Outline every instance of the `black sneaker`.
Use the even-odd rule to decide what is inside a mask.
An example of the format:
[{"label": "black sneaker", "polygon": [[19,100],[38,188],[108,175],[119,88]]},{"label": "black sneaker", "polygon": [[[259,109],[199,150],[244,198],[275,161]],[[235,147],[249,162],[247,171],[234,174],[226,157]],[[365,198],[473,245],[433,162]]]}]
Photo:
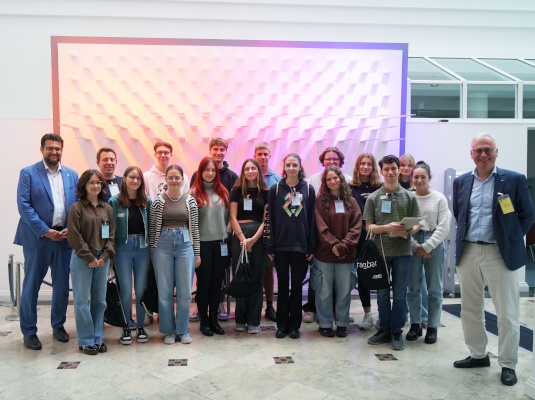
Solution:
[{"label": "black sneaker", "polygon": [[325,337],[334,337],[335,335],[335,334],[332,328],[319,328],[320,334]]},{"label": "black sneaker", "polygon": [[120,339],[120,343],[124,345],[130,345],[132,342],[132,340],[130,328],[129,329],[128,327],[123,329],[123,333]]},{"label": "black sneaker", "polygon": [[417,340],[417,338],[422,336],[422,328],[420,324],[418,323],[413,323],[410,328],[406,336],[406,340],[409,341],[413,341]]},{"label": "black sneaker", "polygon": [[337,327],[336,334],[337,337],[347,337],[347,328],[345,327],[339,327],[341,326]]},{"label": "black sneaker", "polygon": [[391,342],[392,339],[390,331],[385,331],[381,329],[379,329],[373,336],[368,339],[368,344],[374,345],[378,345],[384,343]]},{"label": "black sneaker", "polygon": [[138,343],[144,343],[148,342],[148,335],[144,329],[143,327],[137,329],[137,334],[136,339]]}]

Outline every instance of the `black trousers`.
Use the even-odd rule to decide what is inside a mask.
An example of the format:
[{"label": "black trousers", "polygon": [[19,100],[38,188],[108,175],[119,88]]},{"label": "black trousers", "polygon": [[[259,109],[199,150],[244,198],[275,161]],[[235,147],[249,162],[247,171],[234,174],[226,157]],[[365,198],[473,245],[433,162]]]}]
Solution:
[{"label": "black trousers", "polygon": [[[236,298],[235,317],[236,324],[246,324],[250,326],[259,326],[260,324],[263,301],[263,288],[265,272],[264,263],[264,250],[262,237],[252,246],[252,252],[248,253],[248,257],[249,263],[259,278],[257,289],[251,296],[246,297]],[[237,236],[233,236],[232,243],[232,269],[234,273],[238,264],[241,251],[240,241]],[[243,234],[247,238],[253,237],[257,231],[260,224],[259,222],[240,223]]]},{"label": "black trousers", "polygon": [[[277,269],[278,286],[277,309],[277,327],[280,329],[299,329],[301,325],[302,315],[302,284],[307,272],[308,266],[305,253],[290,251],[275,251],[275,265]],[[290,277],[291,276],[291,294],[289,289]],[[290,274],[290,264],[291,266],[291,275]]]},{"label": "black trousers", "polygon": [[200,247],[201,265],[195,270],[197,277],[197,290],[196,299],[198,310],[201,316],[209,311],[215,314],[217,313],[221,291],[221,283],[224,276],[225,270],[229,262],[229,256],[221,256],[221,240],[213,241],[200,241]]}]

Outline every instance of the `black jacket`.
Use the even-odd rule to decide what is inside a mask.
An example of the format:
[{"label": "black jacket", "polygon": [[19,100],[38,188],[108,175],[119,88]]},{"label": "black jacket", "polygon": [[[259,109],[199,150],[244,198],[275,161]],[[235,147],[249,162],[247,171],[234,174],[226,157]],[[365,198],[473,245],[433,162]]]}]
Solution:
[{"label": "black jacket", "polygon": [[315,189],[304,180],[301,180],[295,187],[295,191],[301,198],[301,206],[291,206],[292,190],[283,179],[270,188],[268,200],[268,211],[264,223],[264,245],[267,254],[273,254],[277,251],[295,251],[313,255],[316,245],[315,208]]}]

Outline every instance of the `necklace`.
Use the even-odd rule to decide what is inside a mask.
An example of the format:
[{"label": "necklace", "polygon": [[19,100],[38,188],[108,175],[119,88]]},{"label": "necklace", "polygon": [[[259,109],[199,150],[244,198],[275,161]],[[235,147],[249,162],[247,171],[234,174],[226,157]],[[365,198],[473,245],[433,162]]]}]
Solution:
[{"label": "necklace", "polygon": [[176,202],[180,201],[180,200],[183,196],[183,194],[181,194],[178,198],[174,199],[170,196],[169,195],[168,193],[167,195],[168,197],[171,201]]}]

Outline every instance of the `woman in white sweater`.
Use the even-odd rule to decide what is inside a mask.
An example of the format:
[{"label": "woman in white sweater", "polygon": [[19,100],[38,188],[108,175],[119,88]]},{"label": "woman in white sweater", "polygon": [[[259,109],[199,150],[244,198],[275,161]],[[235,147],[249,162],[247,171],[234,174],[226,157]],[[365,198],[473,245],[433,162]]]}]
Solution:
[{"label": "woman in white sweater", "polygon": [[421,316],[422,293],[421,295],[423,269],[425,269],[425,276],[428,289],[428,322],[425,343],[437,343],[437,329],[440,325],[440,320],[442,305],[442,281],[445,258],[445,250],[443,244],[450,230],[451,213],[448,208],[447,201],[443,194],[429,188],[429,182],[432,176],[429,165],[420,160],[414,167],[412,174],[412,179],[419,208],[424,218],[420,222],[420,231],[412,237],[413,258],[411,270],[409,291],[407,295],[409,307],[411,326],[406,336],[407,341],[413,341],[422,335]]}]

